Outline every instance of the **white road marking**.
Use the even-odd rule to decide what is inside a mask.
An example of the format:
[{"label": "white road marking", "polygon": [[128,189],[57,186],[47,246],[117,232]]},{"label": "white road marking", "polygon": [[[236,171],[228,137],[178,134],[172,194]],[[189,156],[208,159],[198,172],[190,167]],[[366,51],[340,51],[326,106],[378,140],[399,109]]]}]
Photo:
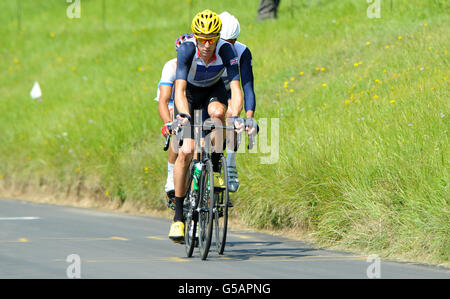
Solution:
[{"label": "white road marking", "polygon": [[0,217],[0,221],[4,221],[17,220],[38,220],[42,218],[37,217]]}]

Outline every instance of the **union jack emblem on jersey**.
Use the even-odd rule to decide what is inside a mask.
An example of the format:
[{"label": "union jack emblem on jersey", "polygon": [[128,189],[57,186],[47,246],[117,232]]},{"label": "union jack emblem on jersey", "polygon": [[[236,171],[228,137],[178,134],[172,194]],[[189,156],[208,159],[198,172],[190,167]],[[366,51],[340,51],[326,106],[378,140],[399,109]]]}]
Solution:
[{"label": "union jack emblem on jersey", "polygon": [[236,57],[230,60],[230,65],[234,65],[238,64],[239,60],[238,57]]}]

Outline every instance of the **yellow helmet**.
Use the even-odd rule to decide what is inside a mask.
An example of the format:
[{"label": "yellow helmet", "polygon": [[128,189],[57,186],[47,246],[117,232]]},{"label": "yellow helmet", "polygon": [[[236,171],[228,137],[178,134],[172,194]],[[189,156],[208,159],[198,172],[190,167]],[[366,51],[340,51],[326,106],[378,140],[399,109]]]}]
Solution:
[{"label": "yellow helmet", "polygon": [[194,34],[219,34],[221,30],[222,26],[221,21],[219,17],[216,13],[208,9],[198,13],[193,19],[191,26],[191,28]]}]

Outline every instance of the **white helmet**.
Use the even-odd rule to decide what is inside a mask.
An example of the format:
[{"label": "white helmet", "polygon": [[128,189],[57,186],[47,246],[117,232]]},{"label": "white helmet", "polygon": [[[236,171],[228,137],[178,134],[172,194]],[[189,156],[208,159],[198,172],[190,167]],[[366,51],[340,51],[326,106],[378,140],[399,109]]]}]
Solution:
[{"label": "white helmet", "polygon": [[220,37],[223,39],[228,40],[233,39],[237,39],[240,33],[240,25],[238,20],[228,12],[222,12],[219,16],[221,20],[222,24],[222,28],[220,33]]}]

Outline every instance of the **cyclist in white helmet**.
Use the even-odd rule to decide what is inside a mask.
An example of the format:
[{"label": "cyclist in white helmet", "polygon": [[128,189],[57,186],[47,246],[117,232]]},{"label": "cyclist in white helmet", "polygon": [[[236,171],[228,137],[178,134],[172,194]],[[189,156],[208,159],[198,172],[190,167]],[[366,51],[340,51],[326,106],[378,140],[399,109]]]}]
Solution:
[{"label": "cyclist in white helmet", "polygon": [[[219,16],[222,22],[222,28],[220,34],[220,38],[232,44],[238,56],[241,82],[244,93],[244,106],[246,113],[246,130],[249,135],[256,134],[257,124],[254,118],[255,108],[256,106],[254,88],[254,78],[252,68],[252,56],[248,47],[244,44],[237,41],[237,39],[240,33],[240,25],[238,20],[234,16],[227,12],[222,12]],[[229,183],[228,185],[230,192],[236,192],[239,186],[239,182],[236,168],[235,153],[230,146],[227,150],[227,160]],[[222,78],[224,82],[228,93],[229,100],[231,97],[228,78],[225,71]],[[231,112],[229,108],[226,115],[227,119],[231,117]],[[227,107],[231,108],[231,102]],[[236,141],[236,138],[231,139]]]}]

